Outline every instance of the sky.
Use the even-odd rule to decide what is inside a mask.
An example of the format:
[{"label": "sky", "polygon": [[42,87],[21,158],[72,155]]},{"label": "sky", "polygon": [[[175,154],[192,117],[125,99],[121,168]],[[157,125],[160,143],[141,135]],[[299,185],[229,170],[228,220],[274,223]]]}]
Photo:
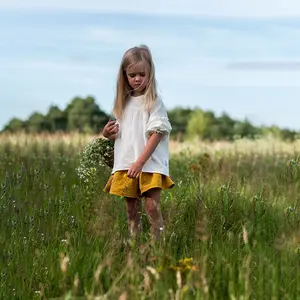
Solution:
[{"label": "sky", "polygon": [[103,111],[111,112],[115,90],[117,72],[123,54],[128,48],[144,43],[151,49],[155,65],[159,91],[167,108],[171,109],[178,106],[192,108],[199,107],[205,110],[212,110],[218,115],[226,111],[232,118],[241,119],[247,118],[256,125],[275,125],[300,131],[300,2],[295,0],[276,1],[266,0],[262,1],[218,0],[204,1],[198,0],[132,1],[114,0],[107,1],[85,0],[38,0],[19,1],[15,0],[0,0],[0,129],[13,117],[25,119],[34,112],[46,113],[50,105],[56,105],[63,109],[76,96],[93,96]]}]

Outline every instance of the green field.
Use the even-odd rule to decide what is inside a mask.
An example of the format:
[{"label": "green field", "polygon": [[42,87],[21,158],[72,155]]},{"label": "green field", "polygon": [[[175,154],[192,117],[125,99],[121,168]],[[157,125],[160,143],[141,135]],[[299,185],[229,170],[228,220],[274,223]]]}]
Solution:
[{"label": "green field", "polygon": [[299,221],[300,179],[299,142],[289,144],[266,141],[241,141],[212,145],[199,143],[190,144],[172,145],[170,173],[177,186],[172,190],[164,192],[162,198],[162,209],[166,227],[164,238],[159,245],[148,243],[148,219],[143,215],[144,232],[139,244],[127,239],[127,222],[124,203],[121,199],[105,194],[102,190],[109,176],[109,169],[101,169],[90,173],[88,182],[80,181],[77,175],[78,155],[88,137],[47,136],[37,137],[20,136],[0,136],[0,258],[0,299],[184,299],[300,299],[300,234]]}]

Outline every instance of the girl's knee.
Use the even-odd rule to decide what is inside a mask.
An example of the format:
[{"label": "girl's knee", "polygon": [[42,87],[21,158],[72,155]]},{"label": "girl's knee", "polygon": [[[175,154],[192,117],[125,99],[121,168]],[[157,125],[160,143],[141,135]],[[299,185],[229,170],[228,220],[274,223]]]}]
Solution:
[{"label": "girl's knee", "polygon": [[134,213],[138,208],[138,199],[128,198],[126,198],[126,206],[128,214]]},{"label": "girl's knee", "polygon": [[159,204],[153,199],[149,199],[149,197],[145,203],[145,207],[147,212],[151,214],[156,213],[159,209]]}]

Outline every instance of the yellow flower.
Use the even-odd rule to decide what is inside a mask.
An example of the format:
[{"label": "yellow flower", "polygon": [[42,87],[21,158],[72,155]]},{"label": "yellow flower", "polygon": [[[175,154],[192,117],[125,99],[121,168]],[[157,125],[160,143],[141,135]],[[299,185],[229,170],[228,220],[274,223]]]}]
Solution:
[{"label": "yellow flower", "polygon": [[194,258],[186,258],[178,261],[180,262],[178,263],[182,264],[186,264],[187,265],[192,263],[193,259]]},{"label": "yellow flower", "polygon": [[193,264],[193,258],[187,258],[179,260],[176,266],[171,265],[169,268],[171,270],[172,270],[176,272],[178,271],[183,272],[191,270],[194,271],[198,270],[197,266]]}]

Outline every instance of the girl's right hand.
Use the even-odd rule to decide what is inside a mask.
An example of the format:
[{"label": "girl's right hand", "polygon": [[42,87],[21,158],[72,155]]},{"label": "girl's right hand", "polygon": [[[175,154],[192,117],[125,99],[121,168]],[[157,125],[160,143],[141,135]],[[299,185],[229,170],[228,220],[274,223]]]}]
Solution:
[{"label": "girl's right hand", "polygon": [[109,120],[107,124],[105,126],[102,132],[103,136],[109,139],[113,139],[117,133],[119,129],[119,125],[118,124],[117,125],[115,120]]}]

